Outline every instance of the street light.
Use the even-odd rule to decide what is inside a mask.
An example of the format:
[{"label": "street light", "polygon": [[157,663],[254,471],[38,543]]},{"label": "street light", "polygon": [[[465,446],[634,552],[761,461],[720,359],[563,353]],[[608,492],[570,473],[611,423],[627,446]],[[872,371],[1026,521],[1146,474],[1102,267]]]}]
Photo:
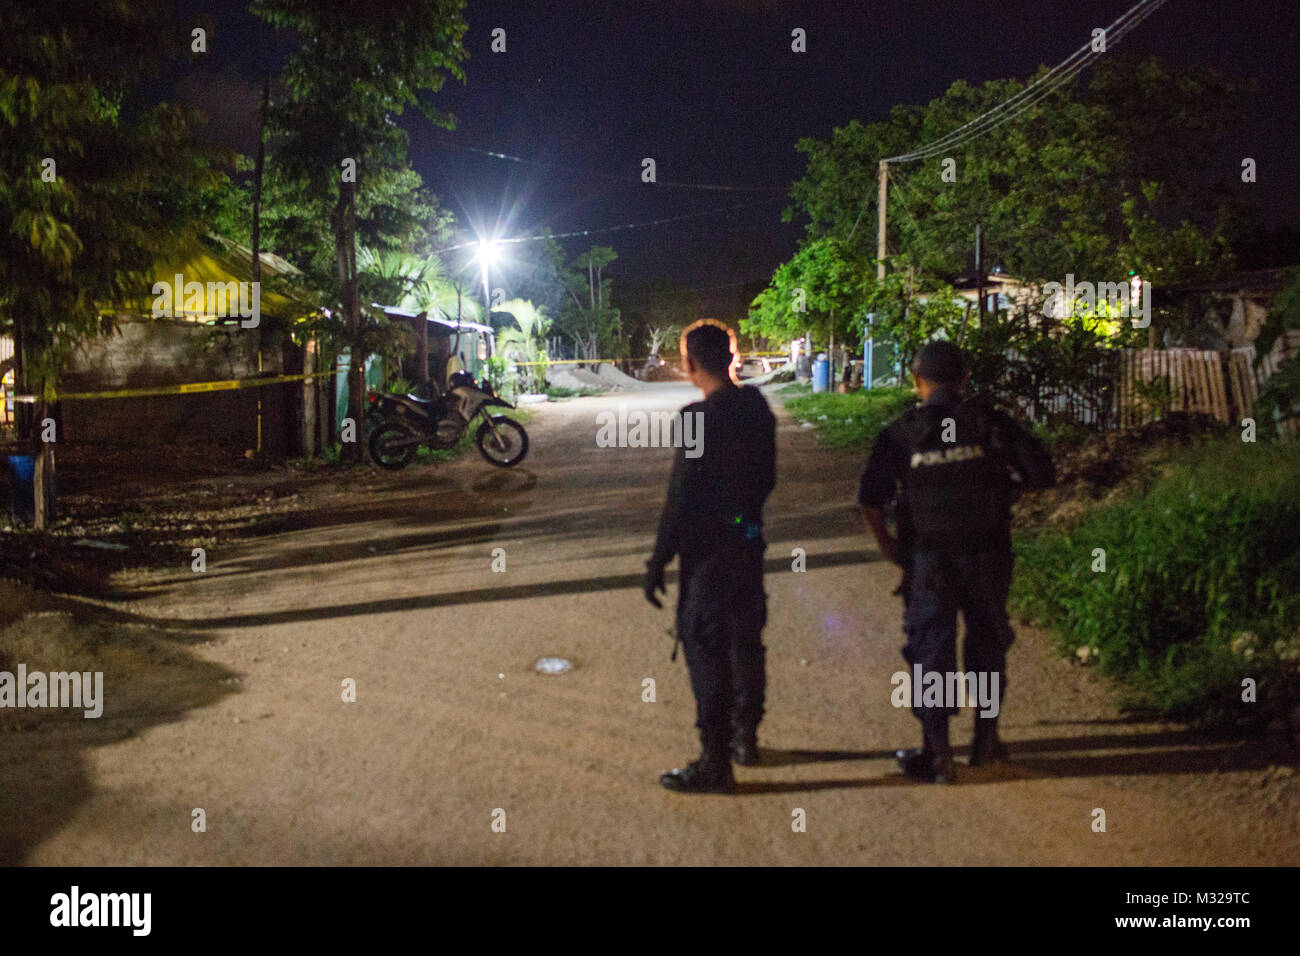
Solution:
[{"label": "street light", "polygon": [[479,240],[476,256],[480,264],[483,285],[485,297],[485,316],[490,316],[491,312],[489,270],[497,261],[499,254],[497,243],[492,239],[483,238]]}]

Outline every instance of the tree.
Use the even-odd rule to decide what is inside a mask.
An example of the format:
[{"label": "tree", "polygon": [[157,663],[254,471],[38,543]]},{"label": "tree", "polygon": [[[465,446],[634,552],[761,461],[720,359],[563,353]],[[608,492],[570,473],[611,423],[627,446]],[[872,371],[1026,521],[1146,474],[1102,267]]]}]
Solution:
[{"label": "tree", "polygon": [[[1024,89],[1020,80],[997,80],[975,88],[959,81],[927,106],[897,106],[881,124],[848,123],[825,141],[805,139],[797,147],[808,156],[806,175],[792,187],[787,221],[800,214],[807,218],[807,238],[794,258],[776,269],[772,283],[754,302],[747,327],[771,335],[794,335],[802,319],[815,334],[829,334],[827,305],[850,306],[852,323],[869,311],[875,315],[874,332],[888,334],[906,357],[929,335],[963,336],[963,345],[1001,351],[980,367],[991,376],[1000,369],[1023,386],[1022,398],[1036,403],[1046,381],[1093,388],[1102,317],[1070,314],[1064,323],[1047,317],[1036,300],[1021,303],[1009,313],[972,323],[947,284],[967,275],[977,225],[985,237],[985,260],[1027,283],[1030,300],[1047,281],[1127,282],[1135,274],[1157,286],[1220,276],[1232,270],[1231,240],[1241,214],[1224,192],[1211,189],[1181,159],[1213,148],[1230,126],[1246,89],[1203,67],[1174,73],[1154,59],[1137,62],[1117,54],[989,134],[922,161],[889,165],[888,237],[890,273],[882,284],[874,278],[879,161],[935,141]],[[1109,322],[1115,334],[1104,342],[1115,347],[1164,331],[1184,335],[1179,316],[1154,314],[1150,332],[1136,333],[1127,322]],[[830,268],[836,257],[860,270],[861,297]],[[796,314],[790,296],[801,288],[807,315]],[[1007,370],[1007,351],[1033,366]],[[838,244],[834,258],[817,245]]]},{"label": "tree", "polygon": [[574,260],[564,278],[568,298],[556,324],[556,330],[571,340],[579,357],[591,361],[601,357],[602,350],[626,355],[627,343],[622,331],[620,310],[611,306],[612,281],[603,275],[603,270],[618,258],[611,247],[594,246]]},{"label": "tree", "polygon": [[[441,261],[435,256],[422,256],[398,250],[376,250],[364,247],[358,253],[359,285],[363,301],[376,301],[414,314],[409,323],[409,336],[401,326],[393,327],[375,315],[365,326],[365,348],[373,354],[379,354],[390,364],[400,367],[414,348],[413,365],[415,386],[427,386],[429,381],[428,352],[428,319],[435,310],[455,314],[457,290],[449,278]],[[474,300],[467,300],[462,307],[468,318],[478,317],[478,309]]]},{"label": "tree", "polygon": [[[1245,89],[1205,67],[1174,73],[1154,59],[1137,62],[1118,54],[1108,57],[1083,79],[1067,84],[1012,121],[945,154],[917,162],[890,165],[889,236],[904,265],[951,279],[966,272],[976,224],[984,226],[988,256],[1012,275],[1031,281],[1062,280],[1067,273],[1096,280],[1122,279],[1139,266],[1153,282],[1173,282],[1189,270],[1230,269],[1225,228],[1235,215],[1230,203],[1216,198],[1180,158],[1210,148],[1230,127]],[[875,260],[878,161],[935,140],[1024,88],[1018,80],[998,80],[974,88],[960,80],[927,106],[898,106],[882,124],[851,123],[834,131],[829,141],[802,140],[797,147],[809,156],[806,175],[792,187],[789,217],[804,214],[810,239],[832,236],[846,243],[852,255]]]},{"label": "tree", "polygon": [[677,350],[677,340],[682,329],[705,314],[698,291],[690,288],[681,288],[665,282],[655,282],[620,294],[620,309],[631,354],[646,357],[645,369],[650,369],[658,365],[661,353],[667,345],[675,357]]},{"label": "tree", "polygon": [[791,260],[778,267],[768,288],[755,299],[748,316],[741,321],[741,331],[780,341],[787,341],[808,334],[832,348],[837,328],[843,341],[846,332],[852,333],[860,329],[866,301],[868,262],[852,253],[849,244],[831,236],[805,241]]},{"label": "tree", "polygon": [[526,391],[539,392],[545,388],[547,355],[545,348],[546,334],[552,324],[544,311],[526,300],[512,298],[493,311],[510,315],[519,328],[504,327],[497,333],[497,351],[506,362],[527,363],[518,373]]},{"label": "tree", "polygon": [[[34,441],[33,421],[46,420],[63,359],[76,344],[99,333],[114,307],[139,298],[154,265],[197,234],[201,191],[214,185],[222,154],[197,147],[192,135],[196,114],[166,104],[133,113],[126,105],[136,84],[180,33],[146,12],[109,0],[85,0],[76,4],[59,2],[6,6],[0,16],[0,191],[0,217],[10,225],[0,237],[0,327],[8,327],[15,340],[18,391],[37,395],[33,417],[25,407],[20,416],[20,439]],[[36,497],[36,527],[44,528],[50,515],[53,457],[49,442],[39,442]]]},{"label": "tree", "polygon": [[[350,417],[361,421],[365,351],[357,286],[356,241],[363,217],[376,211],[365,206],[365,183],[404,175],[407,135],[395,122],[408,105],[416,105],[433,124],[451,128],[455,118],[436,109],[421,93],[438,93],[449,75],[463,80],[464,0],[427,0],[419,5],[399,0],[375,0],[361,13],[351,0],[255,0],[252,11],[276,28],[295,30],[300,43],[281,73],[284,95],[271,108],[270,127],[274,137],[276,162],[288,183],[312,197],[328,197],[338,284],[338,299],[351,360],[349,379]],[[347,460],[360,461],[359,443],[344,447]]]},{"label": "tree", "polygon": [[512,298],[529,301],[549,315],[558,316],[565,308],[570,299],[565,280],[566,268],[566,254],[560,243],[544,233],[542,238],[527,242],[511,245],[510,268],[507,273],[507,286]]}]

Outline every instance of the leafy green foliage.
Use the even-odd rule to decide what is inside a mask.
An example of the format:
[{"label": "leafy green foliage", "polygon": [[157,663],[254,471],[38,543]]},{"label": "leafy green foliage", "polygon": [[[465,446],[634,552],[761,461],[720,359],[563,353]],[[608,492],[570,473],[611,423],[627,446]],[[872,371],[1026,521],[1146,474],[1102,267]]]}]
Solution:
[{"label": "leafy green foliage", "polygon": [[1261,360],[1271,352],[1278,338],[1287,330],[1300,329],[1300,267],[1292,271],[1286,284],[1274,300],[1264,323],[1255,342],[1257,361]]},{"label": "leafy green foliage", "polygon": [[[888,273],[882,283],[875,277],[879,161],[938,139],[1025,88],[1018,79],[996,80],[975,88],[960,80],[926,106],[897,106],[883,123],[847,123],[824,141],[804,139],[797,148],[808,156],[806,174],[792,188],[785,220],[806,216],[808,237],[792,259],[777,269],[768,288],[755,299],[742,329],[775,340],[789,340],[810,330],[822,342],[834,325],[861,336],[864,315],[874,313],[872,333],[895,344],[904,368],[922,342],[944,336],[971,351],[1001,349],[975,376],[977,387],[1033,403],[1049,383],[1093,386],[1096,347],[1130,345],[1138,336],[1128,324],[1104,315],[1072,316],[1065,329],[1044,319],[1034,288],[1047,281],[1125,281],[1132,273],[1157,286],[1224,275],[1233,269],[1232,240],[1242,216],[1228,189],[1208,193],[1181,157],[1210,148],[1230,128],[1244,88],[1205,68],[1174,73],[1153,58],[1137,62],[1118,53],[997,130],[923,161],[889,165]],[[1016,316],[992,317],[978,329],[946,284],[967,273],[977,224],[983,228],[986,263],[1029,283],[1029,301],[1018,303]],[[1191,334],[1180,311],[1153,313],[1151,333]],[[792,305],[795,289],[806,294],[806,313]]]},{"label": "leafy green foliage", "polygon": [[[1260,679],[1261,696],[1289,680],[1285,649],[1300,640],[1300,554],[1293,540],[1300,517],[1300,447],[1285,442],[1267,446],[1233,440],[1206,442],[1184,452],[1147,494],[1093,510],[1069,530],[1017,536],[1018,569],[1012,601],[1023,612],[1055,630],[1066,653],[1083,646],[1096,649],[1102,669],[1129,682],[1140,705],[1172,717],[1202,716],[1210,710],[1234,711],[1243,674]],[[1246,671],[1237,657],[1243,632],[1258,638],[1260,658]],[[1096,548],[1105,550],[1106,572],[1092,571]]]},{"label": "leafy green foliage", "polygon": [[101,313],[134,298],[151,282],[151,267],[198,234],[199,194],[218,180],[217,168],[231,157],[199,147],[191,134],[198,118],[193,112],[165,104],[127,116],[121,106],[161,51],[177,52],[167,36],[177,25],[108,0],[89,0],[81,4],[7,4],[0,16],[0,170],[0,217],[9,225],[0,236],[0,328],[13,331],[24,355],[26,385],[49,396],[55,389],[58,369],[71,348],[102,331]]},{"label": "leafy green foliage", "polygon": [[1260,426],[1258,430],[1259,438],[1270,438],[1278,433],[1270,424],[1277,419],[1286,420],[1300,417],[1300,358],[1291,358],[1285,362],[1271,375],[1260,393],[1255,410],[1255,417]]},{"label": "leafy green foliage", "polygon": [[[992,135],[975,138],[947,155],[890,167],[890,243],[901,251],[902,265],[949,278],[965,272],[976,223],[984,225],[987,261],[1000,263],[1007,273],[1029,280],[1062,280],[1068,271],[1084,278],[1123,278],[1131,268],[1159,285],[1233,265],[1226,251],[1230,205],[1216,196],[1207,197],[1199,181],[1188,174],[1183,158],[1219,139],[1230,128],[1244,89],[1206,68],[1174,73],[1153,58],[1137,62],[1121,53],[1110,55],[1083,79],[1066,85]],[[797,147],[809,157],[806,176],[792,187],[789,220],[798,212],[807,217],[809,239],[835,236],[847,244],[849,255],[875,260],[878,161],[937,139],[1024,88],[1019,80],[1005,79],[973,87],[960,80],[927,106],[899,106],[884,123],[851,123],[834,131],[829,141],[802,140]],[[945,159],[953,159],[951,181],[944,180]]]},{"label": "leafy green foliage", "polygon": [[498,314],[507,314],[513,318],[517,327],[503,327],[497,333],[497,353],[503,360],[503,379],[509,375],[509,367],[515,367],[514,377],[519,387],[530,393],[540,392],[545,386],[548,356],[545,347],[546,335],[551,323],[545,312],[526,300],[515,299],[506,301],[494,311]]},{"label": "leafy green foliage", "polygon": [[[373,0],[361,15],[351,0],[254,0],[252,12],[277,29],[294,31],[299,42],[280,73],[281,95],[272,101],[268,119],[275,187],[292,200],[287,207],[291,221],[283,226],[297,230],[311,252],[312,276],[327,293],[330,319],[324,323],[338,344],[351,350],[349,414],[362,415],[361,369],[376,329],[385,323],[380,315],[363,324],[357,287],[357,239],[369,246],[430,254],[413,189],[419,181],[406,160],[407,134],[396,121],[408,106],[417,107],[435,126],[452,127],[455,118],[436,108],[428,94],[440,91],[448,76],[463,80],[464,0],[426,0],[414,16],[411,4],[402,0]],[[329,223],[333,258],[326,256],[327,242],[319,226]],[[360,447],[348,446],[344,455],[359,457]],[[329,278],[328,262],[336,267],[337,279]]]},{"label": "leafy green foliage", "polygon": [[791,340],[811,330],[816,341],[825,342],[835,330],[837,314],[842,339],[844,328],[853,326],[855,314],[865,299],[867,286],[863,280],[868,261],[853,257],[847,245],[833,238],[824,237],[804,243],[792,259],[778,267],[768,288],[755,299],[749,315],[741,321],[741,331],[777,340]]},{"label": "leafy green foliage", "polygon": [[[1259,432],[1261,438],[1272,437],[1277,433],[1270,424],[1277,419],[1286,420],[1300,416],[1300,358],[1294,357],[1282,363],[1267,380],[1258,398],[1254,415],[1261,425]],[[1266,320],[1255,342],[1257,364],[1271,353],[1279,337],[1288,330],[1300,329],[1300,267],[1291,271],[1288,281],[1273,302]]]},{"label": "leafy green foliage", "polygon": [[573,389],[556,386],[547,385],[544,389],[544,393],[549,398],[553,400],[561,400],[569,398],[593,396],[603,394],[600,390],[592,388]]},{"label": "leafy green foliage", "polygon": [[611,247],[594,246],[577,257],[562,277],[568,298],[554,322],[555,330],[571,341],[578,356],[587,359],[626,356],[628,343],[623,327],[620,310],[612,306],[612,280],[604,275],[604,270],[618,258]]}]

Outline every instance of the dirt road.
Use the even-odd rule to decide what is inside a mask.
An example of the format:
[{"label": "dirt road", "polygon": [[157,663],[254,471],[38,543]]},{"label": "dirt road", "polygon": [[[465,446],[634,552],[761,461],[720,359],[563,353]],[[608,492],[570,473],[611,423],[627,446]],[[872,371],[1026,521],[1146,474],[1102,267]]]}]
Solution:
[{"label": "dirt road", "polygon": [[[286,530],[209,553],[206,573],[185,571],[133,581],[136,597],[113,610],[123,628],[162,623],[184,631],[191,666],[174,682],[108,687],[100,725],[56,749],[29,740],[0,766],[5,858],[33,864],[1235,864],[1300,862],[1300,799],[1293,769],[1258,745],[1206,742],[1176,726],[1124,722],[1105,684],[1050,652],[1044,635],[1019,627],[1002,722],[1014,759],[1003,767],[965,771],[954,788],[913,785],[896,770],[891,751],[917,740],[915,719],[890,705],[890,675],[901,668],[897,574],[867,542],[851,505],[859,459],[819,448],[811,431],[780,415],[778,488],[768,508],[769,715],[761,730],[764,766],[738,769],[737,797],[687,797],[661,790],[656,775],[694,755],[693,706],[683,662],[669,663],[671,614],[647,606],[639,590],[671,459],[668,450],[597,448],[596,415],[605,408],[673,409],[691,398],[687,387],[668,385],[640,393],[574,400],[543,407],[530,424],[533,451],[522,469],[500,473],[473,457],[381,477],[371,495],[316,492]],[[572,659],[575,669],[557,677],[533,672],[538,657]],[[954,723],[954,742],[968,741],[968,713]],[[806,550],[807,571],[791,571],[794,548]],[[491,570],[497,548],[504,549],[505,572]],[[643,701],[646,678],[655,681],[655,701]],[[348,679],[355,681],[355,703],[342,700]],[[1097,808],[1105,811],[1106,832],[1094,831]],[[195,833],[196,808],[207,828]]]}]

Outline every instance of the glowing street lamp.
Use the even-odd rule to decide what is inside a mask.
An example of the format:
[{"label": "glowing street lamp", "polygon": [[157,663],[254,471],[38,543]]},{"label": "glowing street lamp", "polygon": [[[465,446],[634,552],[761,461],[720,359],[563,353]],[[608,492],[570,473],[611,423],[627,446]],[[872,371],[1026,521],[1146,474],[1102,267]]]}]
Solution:
[{"label": "glowing street lamp", "polygon": [[499,250],[495,240],[486,238],[479,241],[476,256],[480,264],[485,300],[485,315],[491,315],[489,271],[496,263],[499,256]]}]

